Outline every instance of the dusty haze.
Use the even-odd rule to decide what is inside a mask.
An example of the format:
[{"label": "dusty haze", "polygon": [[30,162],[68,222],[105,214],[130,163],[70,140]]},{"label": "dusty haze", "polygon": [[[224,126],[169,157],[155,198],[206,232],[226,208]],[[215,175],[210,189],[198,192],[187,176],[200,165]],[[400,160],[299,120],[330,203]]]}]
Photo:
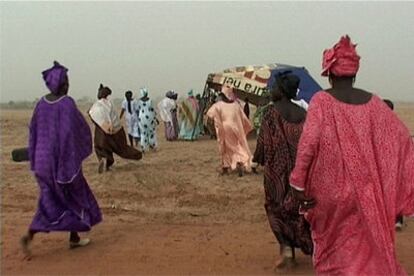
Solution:
[{"label": "dusty haze", "polygon": [[414,73],[413,50],[414,2],[233,2],[12,2],[1,2],[1,101],[31,100],[47,92],[41,77],[41,71],[51,66],[53,60],[58,60],[70,69],[70,93],[74,98],[95,97],[98,85],[102,82],[112,88],[116,97],[122,97],[126,90],[138,91],[140,86],[147,86],[153,96],[159,96],[170,88],[184,94],[190,87],[201,92],[208,73],[239,65],[272,63],[274,62],[305,66],[324,88],[328,81],[320,76],[322,51],[336,42],[342,34],[349,34],[358,45],[358,51],[362,58],[356,85],[397,101],[414,101],[414,92],[410,82]]}]

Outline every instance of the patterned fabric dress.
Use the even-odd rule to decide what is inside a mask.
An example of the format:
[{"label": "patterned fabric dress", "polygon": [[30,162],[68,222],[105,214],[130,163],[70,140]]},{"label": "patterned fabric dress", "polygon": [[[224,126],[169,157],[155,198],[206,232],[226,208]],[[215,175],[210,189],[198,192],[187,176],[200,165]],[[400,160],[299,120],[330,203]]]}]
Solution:
[{"label": "patterned fabric dress", "polygon": [[152,103],[151,99],[144,100],[140,99],[138,102],[138,117],[141,140],[140,143],[143,151],[148,151],[150,147],[153,149],[157,147],[156,127],[157,123],[155,110]]},{"label": "patterned fabric dress", "polygon": [[267,109],[262,121],[260,132],[258,139],[254,160],[264,166],[265,207],[269,222],[272,230],[281,245],[300,248],[306,254],[312,254],[313,248],[309,226],[303,216],[299,214],[299,202],[292,197],[292,191],[289,185],[289,177],[294,165],[297,147],[298,142],[301,134],[304,122],[296,123],[290,123],[284,119],[272,104]]},{"label": "patterned fabric dress", "polygon": [[73,99],[67,95],[53,102],[42,98],[37,105],[33,114],[30,126],[29,151],[31,168],[40,188],[40,196],[36,213],[30,226],[30,230],[43,232],[56,231],[88,231],[103,219],[97,202],[82,172],[82,163],[92,152],[92,137],[90,129],[83,116],[77,108]]},{"label": "patterned fabric dress", "polygon": [[189,97],[184,100],[179,106],[179,115],[180,127],[179,138],[185,140],[197,140],[199,137],[201,132],[199,124],[196,124],[197,114],[200,110],[197,100],[193,97]]},{"label": "patterned fabric dress", "polygon": [[400,266],[396,258],[395,243],[395,218],[399,215],[414,215],[414,145],[408,130],[398,118],[379,97],[374,96],[366,104],[354,105],[341,102],[326,92],[318,92],[312,99],[298,149],[296,164],[290,179],[291,185],[316,199],[316,206],[304,215],[311,225],[315,250],[313,258],[315,270],[320,275],[404,275],[405,271]]},{"label": "patterned fabric dress", "polygon": [[[129,105],[128,107],[128,102],[125,98],[122,103],[122,107],[125,111],[125,118],[127,129],[128,135],[129,135],[137,139],[140,139],[140,135],[138,121],[138,104],[136,100],[131,100]],[[130,111],[129,109],[130,106]]]}]

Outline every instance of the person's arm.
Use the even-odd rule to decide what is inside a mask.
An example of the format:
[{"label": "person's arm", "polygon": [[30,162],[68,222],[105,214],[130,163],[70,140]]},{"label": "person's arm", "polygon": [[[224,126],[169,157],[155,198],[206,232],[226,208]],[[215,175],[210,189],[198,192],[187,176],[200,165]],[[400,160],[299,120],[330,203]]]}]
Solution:
[{"label": "person's arm", "polygon": [[239,113],[241,117],[242,121],[243,129],[245,133],[246,137],[253,129],[252,125],[246,114],[244,112],[242,108],[240,106],[239,111]]},{"label": "person's arm", "polygon": [[414,144],[407,130],[407,139],[402,138],[401,140],[406,140],[400,143],[405,143],[403,154],[403,160],[401,168],[401,172],[402,180],[398,188],[398,193],[401,197],[397,204],[399,205],[397,208],[397,215],[403,215],[407,216],[414,217],[414,155]]},{"label": "person's arm", "polygon": [[120,118],[121,120],[125,112],[125,109],[123,108],[122,107],[120,115]]},{"label": "person's arm", "polygon": [[265,120],[263,120],[261,125],[260,128],[259,134],[257,138],[257,142],[256,147],[253,158],[253,162],[254,162],[262,166],[264,166],[264,154],[265,150],[264,143],[265,132],[269,129],[267,125],[267,121]]},{"label": "person's arm", "polygon": [[305,196],[305,183],[308,178],[309,171],[318,149],[321,129],[323,124],[322,121],[322,109],[316,98],[316,101],[311,104],[308,112],[303,130],[298,147],[295,166],[290,177],[290,186],[294,189],[292,189],[296,198],[303,203],[302,208],[307,209],[314,207],[315,203],[314,199]]}]

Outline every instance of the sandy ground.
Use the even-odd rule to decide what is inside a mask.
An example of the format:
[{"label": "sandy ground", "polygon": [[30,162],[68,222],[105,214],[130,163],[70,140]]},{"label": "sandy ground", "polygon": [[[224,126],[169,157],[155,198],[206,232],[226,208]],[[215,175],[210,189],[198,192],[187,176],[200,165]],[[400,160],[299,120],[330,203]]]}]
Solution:
[{"label": "sandy ground", "polygon": [[[137,275],[159,274],[178,275],[222,274],[231,275],[313,275],[311,258],[298,253],[299,266],[293,270],[275,272],[272,267],[277,257],[278,245],[269,228],[263,205],[262,175],[247,175],[241,179],[234,175],[219,177],[217,172],[219,161],[216,142],[206,139],[195,142],[179,142],[167,143],[160,132],[160,148],[158,152],[145,155],[143,160],[136,162],[117,159],[113,171],[101,175],[97,174],[97,161],[93,155],[84,164],[84,173],[102,208],[105,220],[87,235],[94,241],[89,247],[68,250],[68,237],[66,233],[38,234],[33,244],[33,259],[23,262],[18,239],[25,233],[35,211],[38,191],[36,183],[30,172],[28,163],[15,163],[10,160],[11,149],[26,146],[31,110],[2,110],[1,115],[1,166],[1,275],[118,275],[122,274]],[[410,274],[414,276],[414,220],[409,220],[403,231],[396,234],[399,259]],[[397,112],[414,133],[414,106],[398,105]],[[250,144],[253,151],[256,142],[251,138]]]}]

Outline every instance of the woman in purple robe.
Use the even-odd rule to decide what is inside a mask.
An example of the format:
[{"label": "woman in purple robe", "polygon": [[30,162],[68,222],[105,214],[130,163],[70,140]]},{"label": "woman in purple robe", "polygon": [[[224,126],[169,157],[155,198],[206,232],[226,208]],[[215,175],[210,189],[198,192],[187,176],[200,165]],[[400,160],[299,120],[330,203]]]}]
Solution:
[{"label": "woman in purple robe", "polygon": [[31,167],[40,189],[40,194],[37,211],[26,235],[22,237],[21,242],[25,255],[30,256],[30,245],[35,234],[39,232],[62,231],[70,231],[69,244],[70,248],[88,245],[90,240],[86,238],[81,239],[77,232],[91,231],[91,227],[98,223],[102,220],[101,212],[96,200],[82,172],[82,163],[92,152],[92,140],[90,128],[72,98],[67,96],[69,85],[67,73],[67,69],[55,61],[54,66],[42,73],[47,87],[51,92],[40,100],[35,108],[30,125],[29,152]]}]

